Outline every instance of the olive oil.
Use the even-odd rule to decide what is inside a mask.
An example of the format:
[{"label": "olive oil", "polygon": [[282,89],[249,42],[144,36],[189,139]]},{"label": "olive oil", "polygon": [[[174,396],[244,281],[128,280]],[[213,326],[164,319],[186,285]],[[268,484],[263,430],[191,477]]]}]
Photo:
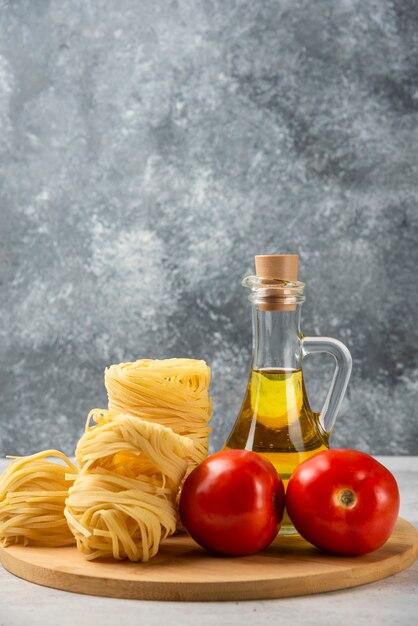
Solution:
[{"label": "olive oil", "polygon": [[[234,427],[225,444],[225,448],[249,449],[261,454],[273,464],[280,475],[286,487],[292,471],[302,462],[317,452],[328,448],[328,437],[321,427],[318,414],[311,411],[303,381],[302,370],[280,369],[252,369],[241,409]],[[295,532],[294,528],[286,514],[280,531],[284,534]]]}]

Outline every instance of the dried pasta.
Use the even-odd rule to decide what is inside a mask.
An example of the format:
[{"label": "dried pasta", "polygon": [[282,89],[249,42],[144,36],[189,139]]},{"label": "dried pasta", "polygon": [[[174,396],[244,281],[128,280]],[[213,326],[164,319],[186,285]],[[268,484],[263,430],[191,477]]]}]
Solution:
[{"label": "dried pasta", "polygon": [[[145,421],[134,416],[96,409],[89,416],[85,432],[77,446],[76,457],[81,469],[69,491],[65,512],[68,524],[76,539],[78,549],[89,559],[111,556],[117,560],[127,558],[133,561],[146,561],[157,553],[161,541],[175,531],[177,516],[175,501],[178,488],[187,468],[188,460],[194,451],[193,441],[189,438],[175,434],[172,430],[161,425]],[[90,427],[91,417],[97,423]]]},{"label": "dried pasta", "polygon": [[[75,540],[68,527],[64,513],[65,501],[68,495],[68,491],[73,479],[78,473],[78,469],[62,452],[55,450],[48,450],[29,456],[15,458],[0,476],[0,542],[3,547],[15,544],[38,546],[63,546],[72,544]],[[50,457],[63,461],[65,465],[47,459]],[[72,478],[66,476],[71,471]]]},{"label": "dried pasta", "polygon": [[208,423],[211,416],[211,400],[207,394],[210,381],[210,369],[203,360],[173,358],[162,360],[138,360],[134,362],[113,365],[105,370],[105,384],[108,395],[108,405],[110,410],[135,416],[171,428],[175,433],[190,437],[194,442],[195,446],[190,469],[201,462],[208,454],[208,437],[210,430]]},{"label": "dried pasta", "polygon": [[49,450],[14,460],[0,477],[0,544],[6,546],[18,543],[37,546],[63,546],[76,542],[78,548],[88,560],[103,557],[147,561],[157,553],[161,542],[175,531],[178,520],[176,501],[181,483],[187,472],[207,456],[211,400],[208,395],[210,371],[204,361],[188,359],[169,359],[158,361],[144,360],[110,366],[104,373],[109,402],[109,410],[94,409],[88,416],[85,431],[76,448],[77,468],[61,451]]}]

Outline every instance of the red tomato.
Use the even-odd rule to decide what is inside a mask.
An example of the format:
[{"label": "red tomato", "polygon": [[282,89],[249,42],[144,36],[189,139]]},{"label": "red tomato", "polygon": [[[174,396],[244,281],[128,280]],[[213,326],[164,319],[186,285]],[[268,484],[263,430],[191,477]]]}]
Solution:
[{"label": "red tomato", "polygon": [[283,514],[284,506],[284,488],[281,480],[272,464],[254,452],[234,449],[222,451],[212,455],[203,461],[187,478],[182,489],[179,507],[181,521],[195,541],[210,551],[230,555],[246,555],[256,553],[270,544],[278,532]]},{"label": "red tomato", "polygon": [[358,451],[346,449],[336,449],[318,453],[298,466],[291,476],[286,493],[286,506],[288,514],[297,530],[307,541],[324,550],[340,554],[357,555],[368,553],[382,546],[390,536],[396,522],[400,504],[398,487],[395,479],[388,469],[370,456]]}]

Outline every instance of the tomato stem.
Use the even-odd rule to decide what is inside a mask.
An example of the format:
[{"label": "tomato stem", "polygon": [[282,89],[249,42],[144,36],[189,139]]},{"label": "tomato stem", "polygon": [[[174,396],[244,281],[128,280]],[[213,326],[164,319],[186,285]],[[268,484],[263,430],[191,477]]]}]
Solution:
[{"label": "tomato stem", "polygon": [[355,505],[356,501],[356,494],[351,489],[345,488],[347,489],[344,489],[338,493],[338,500],[340,504],[346,508],[351,508]]}]

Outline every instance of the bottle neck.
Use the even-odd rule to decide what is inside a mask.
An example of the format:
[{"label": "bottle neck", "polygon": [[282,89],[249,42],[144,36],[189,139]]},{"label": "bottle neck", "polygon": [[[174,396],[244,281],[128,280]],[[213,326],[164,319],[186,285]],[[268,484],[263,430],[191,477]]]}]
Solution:
[{"label": "bottle neck", "polygon": [[253,324],[253,346],[252,369],[287,369],[296,370],[301,369],[301,357],[300,304],[296,305],[294,310],[263,310],[256,304],[252,304]]}]

